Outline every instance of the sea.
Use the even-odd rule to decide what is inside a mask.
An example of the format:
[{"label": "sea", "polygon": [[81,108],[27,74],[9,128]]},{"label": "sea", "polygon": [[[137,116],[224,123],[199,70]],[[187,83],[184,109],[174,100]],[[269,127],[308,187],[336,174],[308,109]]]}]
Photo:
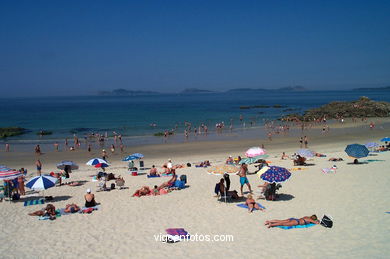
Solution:
[{"label": "sea", "polygon": [[[0,98],[0,127],[18,126],[27,129],[27,133],[22,135],[0,140],[0,143],[8,143],[13,146],[17,145],[30,146],[38,144],[45,145],[51,145],[56,142],[62,145],[67,137],[71,143],[75,135],[82,140],[87,134],[98,133],[111,137],[115,134],[121,134],[125,146],[171,142],[202,141],[232,138],[241,138],[257,136],[264,137],[266,133],[261,129],[265,122],[276,119],[284,115],[292,113],[303,113],[305,110],[323,105],[332,101],[350,101],[355,100],[362,96],[366,96],[373,100],[390,102],[390,91],[313,91],[291,92],[266,91],[262,92],[235,92],[196,94],[168,94],[148,96],[88,96],[54,97],[8,98]],[[203,124],[208,126],[208,136],[195,136],[192,131],[187,139],[183,136],[186,122],[191,124],[193,129]],[[155,133],[167,131],[176,128],[176,134],[167,138],[154,136]],[[224,123],[227,129],[232,122],[232,131],[226,130],[221,133],[216,131],[214,126],[218,123]],[[40,136],[37,132],[43,131],[52,131],[51,135]],[[244,106],[261,106],[256,108],[242,109]]]}]

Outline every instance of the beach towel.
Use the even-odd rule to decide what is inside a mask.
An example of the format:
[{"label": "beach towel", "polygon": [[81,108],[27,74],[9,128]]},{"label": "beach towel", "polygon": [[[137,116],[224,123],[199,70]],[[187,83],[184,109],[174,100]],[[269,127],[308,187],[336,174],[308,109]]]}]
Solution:
[{"label": "beach towel", "polygon": [[164,240],[164,242],[171,243],[175,243],[180,241],[184,239],[189,239],[189,233],[185,230],[182,228],[169,228],[171,229],[166,229],[167,234],[166,236],[166,240]]},{"label": "beach towel", "polygon": [[323,168],[322,171],[324,173],[336,173],[336,169],[334,168]]},{"label": "beach towel", "polygon": [[287,230],[288,229],[303,228],[307,228],[315,226],[316,224],[311,223],[309,224],[303,225],[287,226],[276,226],[276,227]]},{"label": "beach towel", "polygon": [[292,168],[288,170],[290,171],[297,171],[306,170],[309,168],[303,168],[297,167],[299,168]]},{"label": "beach towel", "polygon": [[24,202],[24,206],[36,205],[40,204],[44,204],[44,199],[38,199],[36,200],[32,200],[26,201]]},{"label": "beach towel", "polygon": [[[50,216],[41,216],[37,218],[40,220],[49,220],[50,218]],[[58,209],[54,211],[56,212],[56,218],[61,217],[61,213],[59,209]]]},{"label": "beach towel", "polygon": [[86,208],[88,207],[82,207],[79,213],[85,213],[89,214],[96,210],[99,210],[100,209],[100,205],[95,205],[97,206]]},{"label": "beach towel", "polygon": [[147,175],[147,178],[153,178],[160,177],[160,175]]},{"label": "beach towel", "polygon": [[[248,209],[248,208],[247,204],[243,203],[239,204],[236,205],[239,207],[244,208]],[[266,208],[259,203],[257,203],[260,208],[264,209]],[[256,208],[255,210],[257,210]]]}]

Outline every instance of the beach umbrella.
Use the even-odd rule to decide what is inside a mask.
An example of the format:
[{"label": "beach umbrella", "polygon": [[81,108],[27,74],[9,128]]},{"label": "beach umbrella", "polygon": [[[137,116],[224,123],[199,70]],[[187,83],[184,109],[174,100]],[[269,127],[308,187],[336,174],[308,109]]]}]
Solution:
[{"label": "beach umbrella", "polygon": [[13,170],[9,169],[11,170],[1,171],[0,172],[0,180],[11,180],[18,177],[23,175],[23,173],[16,170]]},{"label": "beach umbrella", "polygon": [[246,158],[241,159],[239,163],[239,164],[243,164],[243,163],[247,164],[251,164],[255,163],[259,160],[261,159],[265,159],[269,157],[268,155],[260,155],[258,156]]},{"label": "beach umbrella", "polygon": [[133,155],[130,155],[122,159],[122,161],[130,161],[134,160],[139,159],[139,158]]},{"label": "beach umbrella", "polygon": [[6,171],[9,171],[13,169],[7,167],[3,166],[4,167],[0,167],[0,171],[4,171],[2,172]]},{"label": "beach umbrella", "polygon": [[104,163],[109,165],[110,164],[106,161],[102,159],[98,158],[94,158],[90,160],[85,164],[90,165],[92,165],[93,166],[100,163]]},{"label": "beach umbrella", "polygon": [[31,179],[26,183],[26,187],[27,187],[34,190],[44,190],[52,187],[55,186],[56,182],[57,182],[57,178],[55,178],[49,175],[40,175],[42,176],[38,176],[34,177]]},{"label": "beach umbrella", "polygon": [[141,159],[145,156],[143,154],[139,153],[135,153],[130,156],[133,156],[139,158],[137,159]]},{"label": "beach umbrella", "polygon": [[57,166],[58,169],[64,170],[66,166],[70,166],[71,168],[71,170],[75,170],[79,169],[79,166],[75,163],[72,161],[63,161],[57,164]]},{"label": "beach umbrella", "polygon": [[389,142],[390,141],[390,137],[385,137],[380,140],[383,142]]},{"label": "beach umbrella", "polygon": [[297,154],[303,157],[304,157],[308,158],[313,157],[315,156],[315,152],[312,151],[308,149],[301,149],[297,151]]},{"label": "beach umbrella", "polygon": [[370,142],[364,145],[368,148],[375,148],[379,146],[379,144],[374,142]]},{"label": "beach umbrella", "polygon": [[210,167],[207,171],[211,174],[219,175],[223,175],[225,173],[231,174],[233,173],[237,173],[239,169],[235,166],[234,165],[222,164],[223,165],[218,165]]},{"label": "beach umbrella", "polygon": [[266,150],[259,147],[253,147],[249,149],[245,152],[245,156],[250,157],[255,157],[260,155],[264,155],[266,154]]},{"label": "beach umbrella", "polygon": [[93,166],[96,168],[104,168],[109,167],[109,164],[105,163],[100,163]]},{"label": "beach umbrella", "polygon": [[350,144],[345,148],[345,152],[351,157],[356,158],[360,158],[367,157],[369,153],[369,151],[366,146],[359,144]]},{"label": "beach umbrella", "polygon": [[267,182],[272,183],[278,183],[283,182],[289,179],[291,175],[291,173],[285,168],[275,166],[271,166],[269,167],[265,167],[260,170],[257,174],[259,177],[261,179]]}]

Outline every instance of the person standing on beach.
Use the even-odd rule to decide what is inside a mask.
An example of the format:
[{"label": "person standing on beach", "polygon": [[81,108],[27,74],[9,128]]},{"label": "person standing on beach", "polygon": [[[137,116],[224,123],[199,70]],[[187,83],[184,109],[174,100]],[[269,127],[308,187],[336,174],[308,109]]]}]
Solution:
[{"label": "person standing on beach", "polygon": [[69,139],[65,138],[65,142],[64,143],[67,148],[68,146],[68,140]]},{"label": "person standing on beach", "polygon": [[40,145],[36,145],[35,148],[35,152],[37,155],[41,155],[41,152]]},{"label": "person standing on beach", "polygon": [[10,146],[7,142],[5,145],[5,152],[9,152],[10,150]]},{"label": "person standing on beach", "polygon": [[308,146],[308,140],[307,136],[304,136],[304,143],[306,149]]},{"label": "person standing on beach", "polygon": [[41,176],[41,174],[42,164],[40,160],[38,159],[35,164],[37,169],[37,176]]},{"label": "person standing on beach", "polygon": [[299,139],[300,144],[300,148],[304,147],[303,146],[303,137],[300,137],[300,141]]},{"label": "person standing on beach", "polygon": [[88,144],[88,150],[87,148],[88,152],[91,152],[91,144]]},{"label": "person standing on beach", "polygon": [[247,177],[248,169],[246,164],[244,162],[241,166],[240,170],[239,170],[238,174],[240,177],[240,184],[241,196],[243,196],[243,186],[246,184],[248,186],[250,194],[251,192],[252,194],[251,186],[249,182]]},{"label": "person standing on beach", "polygon": [[105,149],[103,149],[102,152],[102,159],[106,161],[107,161],[107,157],[108,157],[107,153]]},{"label": "person standing on beach", "polygon": [[59,146],[58,142],[56,142],[53,144],[56,151],[58,152],[59,150]]}]

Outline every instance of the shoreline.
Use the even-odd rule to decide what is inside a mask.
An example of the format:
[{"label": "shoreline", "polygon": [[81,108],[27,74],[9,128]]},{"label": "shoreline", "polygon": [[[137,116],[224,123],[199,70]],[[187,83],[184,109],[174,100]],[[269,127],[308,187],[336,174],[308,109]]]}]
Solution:
[{"label": "shoreline", "polygon": [[[279,152],[294,152],[300,148],[299,141],[299,137],[306,135],[309,139],[309,144],[308,148],[314,150],[338,143],[343,143],[348,144],[356,142],[363,144],[367,142],[380,142],[380,139],[390,134],[390,125],[386,122],[377,125],[376,129],[370,130],[367,122],[358,124],[347,123],[343,124],[335,124],[333,128],[328,132],[322,134],[320,125],[303,131],[296,129],[291,130],[286,134],[282,134],[272,136],[272,141],[265,137],[265,133],[258,133],[259,137],[241,138],[236,136],[219,140],[192,141],[186,142],[134,145],[136,146],[126,147],[122,154],[118,148],[113,155],[109,150],[109,143],[104,147],[108,152],[110,162],[120,160],[127,155],[133,153],[143,153],[146,159],[159,159],[163,156],[180,158],[184,163],[186,158],[191,156],[202,157],[202,154],[217,155],[224,153],[227,155],[236,155],[244,153],[247,148],[254,146],[260,146],[264,145],[266,150],[272,150],[272,153]],[[11,146],[11,152],[0,151],[0,159],[1,163],[8,162],[8,166],[17,167],[17,163],[24,161],[30,161],[32,165],[36,159],[40,159],[46,163],[57,163],[63,160],[73,160],[74,162],[82,164],[89,159],[93,157],[100,157],[101,153],[101,149],[95,148],[89,153],[84,147],[73,151],[54,151],[52,146],[50,145],[51,150],[46,152],[43,148],[43,155],[37,155],[32,151],[13,151]],[[211,160],[205,156],[200,161],[207,160]],[[29,169],[29,165],[23,166]],[[193,163],[194,161],[186,161]]]}]

